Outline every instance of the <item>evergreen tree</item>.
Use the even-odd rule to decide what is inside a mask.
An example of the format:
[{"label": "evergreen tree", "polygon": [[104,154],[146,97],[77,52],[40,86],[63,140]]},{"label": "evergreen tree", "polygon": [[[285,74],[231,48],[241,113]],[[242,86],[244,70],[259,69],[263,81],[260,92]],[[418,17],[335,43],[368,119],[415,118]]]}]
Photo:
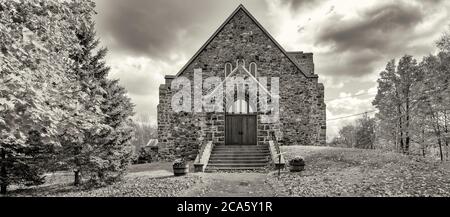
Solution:
[{"label": "evergreen tree", "polygon": [[[77,39],[77,45],[81,49],[71,50],[70,57],[73,63],[70,69],[66,71],[66,76],[72,83],[76,84],[79,88],[77,93],[74,97],[75,105],[72,109],[66,108],[69,112],[68,115],[59,126],[60,130],[59,136],[62,146],[59,150],[60,159],[61,163],[65,165],[74,172],[74,184],[77,185],[81,184],[83,173],[89,174],[91,170],[91,161],[97,160],[93,154],[95,146],[97,134],[107,127],[102,123],[103,115],[100,106],[102,102],[102,95],[104,91],[101,86],[101,79],[96,80],[96,73],[91,62],[95,60],[95,56],[91,55],[91,51],[96,45],[97,41],[92,42],[90,36],[93,26],[93,17],[95,4],[89,0],[82,1],[73,1],[67,2],[69,7],[81,22],[72,26],[73,32]],[[67,105],[60,105],[65,107]]]},{"label": "evergreen tree", "polygon": [[104,100],[101,106],[102,110],[106,116],[103,123],[108,126],[107,130],[103,131],[103,135],[99,135],[97,146],[97,155],[98,159],[93,166],[96,172],[93,177],[93,181],[104,183],[108,183],[119,179],[124,175],[132,157],[132,147],[131,143],[132,139],[133,131],[131,116],[133,115],[133,106],[127,96],[124,88],[120,87],[117,80],[106,80],[104,84],[105,91]]},{"label": "evergreen tree", "polygon": [[396,132],[395,137],[396,144],[399,143],[399,148],[402,153],[408,154],[413,134],[412,132],[412,128],[414,120],[414,115],[420,102],[423,98],[423,88],[421,84],[423,77],[419,72],[419,68],[415,59],[408,55],[404,55],[399,61],[397,67],[395,67],[395,60],[391,60],[386,66],[386,70],[380,73],[380,77],[378,80],[378,92],[373,104],[373,105],[380,110],[377,116],[387,128]]},{"label": "evergreen tree", "polygon": [[72,34],[71,26],[76,25],[80,22],[71,11],[67,4],[55,0],[45,1],[32,0],[34,1],[0,1],[0,63],[0,179],[1,193],[5,194],[9,184],[40,184],[43,180],[43,158],[48,159],[47,152],[59,144],[56,138],[59,123],[67,116],[67,111],[59,105],[66,104],[68,108],[74,105],[73,95],[77,92],[78,86],[68,80],[64,73],[69,70],[72,63],[68,58],[71,51],[78,49],[76,37]]},{"label": "evergreen tree", "polygon": [[[401,100],[399,94],[399,78],[396,74],[396,70],[395,59],[391,59],[387,64],[385,70],[380,73],[380,77],[377,82],[378,82],[378,91],[376,97],[372,103],[379,111],[376,115],[377,118],[381,120],[381,129],[385,129],[381,133],[386,140],[393,142],[396,150],[400,150],[404,147],[403,140],[400,140],[400,134],[404,133],[400,130],[402,126],[400,117],[402,114],[401,104]],[[395,132],[393,133],[387,133],[389,132]]]},{"label": "evergreen tree", "polygon": [[[71,55],[71,57],[74,61],[74,74],[70,75],[74,80],[80,84],[82,95],[77,99],[84,113],[82,114],[85,118],[76,125],[71,126],[72,131],[65,131],[63,137],[65,144],[63,151],[64,161],[68,163],[74,170],[74,181],[75,185],[80,184],[82,177],[87,177],[95,184],[113,181],[121,177],[124,173],[128,164],[131,159],[131,150],[130,141],[132,137],[131,119],[130,118],[133,114],[133,106],[126,95],[126,91],[118,85],[118,81],[112,81],[107,78],[110,69],[106,65],[104,59],[107,52],[107,48],[102,48],[98,49],[99,41],[96,37],[95,28],[95,24],[93,20],[94,9],[95,5],[89,1],[85,1],[91,3],[89,8],[85,8],[82,12],[82,19],[85,22],[77,28],[77,35],[81,49]],[[73,8],[78,8],[78,2],[72,3]]]}]

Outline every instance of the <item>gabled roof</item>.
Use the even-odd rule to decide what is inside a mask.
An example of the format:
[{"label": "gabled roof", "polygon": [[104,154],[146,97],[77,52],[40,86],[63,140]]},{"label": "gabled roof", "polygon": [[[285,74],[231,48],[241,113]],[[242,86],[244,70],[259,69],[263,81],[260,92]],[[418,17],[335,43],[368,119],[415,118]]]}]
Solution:
[{"label": "gabled roof", "polygon": [[262,32],[268,36],[268,37],[276,46],[297,68],[305,77],[312,78],[316,78],[319,76],[315,75],[310,75],[304,72],[297,62],[289,55],[287,53],[281,46],[267,31],[250,13],[241,3],[235,10],[222,24],[214,33],[202,46],[195,54],[181,69],[176,75],[177,78],[200,54],[207,46],[229,22],[238,12],[242,10],[261,30]]}]

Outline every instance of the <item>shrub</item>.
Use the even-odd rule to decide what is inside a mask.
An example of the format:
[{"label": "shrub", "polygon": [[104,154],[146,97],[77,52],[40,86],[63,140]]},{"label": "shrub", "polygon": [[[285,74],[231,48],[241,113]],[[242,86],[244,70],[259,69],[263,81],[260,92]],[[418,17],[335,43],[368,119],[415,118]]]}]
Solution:
[{"label": "shrub", "polygon": [[173,166],[176,167],[185,167],[187,163],[186,160],[183,159],[183,158],[179,158],[177,159],[173,162]]},{"label": "shrub", "polygon": [[294,157],[293,159],[289,160],[289,165],[305,165],[303,157],[299,156]]}]

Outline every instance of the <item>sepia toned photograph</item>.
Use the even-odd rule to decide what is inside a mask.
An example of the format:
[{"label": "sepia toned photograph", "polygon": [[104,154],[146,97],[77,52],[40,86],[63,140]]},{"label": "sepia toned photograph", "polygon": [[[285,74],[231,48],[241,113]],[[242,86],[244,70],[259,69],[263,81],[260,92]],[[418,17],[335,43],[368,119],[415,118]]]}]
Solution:
[{"label": "sepia toned photograph", "polygon": [[[173,211],[206,214],[222,212],[276,212],[278,204],[270,198],[339,197],[450,197],[450,1],[392,0],[373,1],[331,0],[0,0],[0,199],[30,197],[138,197],[185,198],[173,206]],[[197,204],[188,198],[224,198],[223,202]],[[240,198],[253,198],[243,202]]]}]

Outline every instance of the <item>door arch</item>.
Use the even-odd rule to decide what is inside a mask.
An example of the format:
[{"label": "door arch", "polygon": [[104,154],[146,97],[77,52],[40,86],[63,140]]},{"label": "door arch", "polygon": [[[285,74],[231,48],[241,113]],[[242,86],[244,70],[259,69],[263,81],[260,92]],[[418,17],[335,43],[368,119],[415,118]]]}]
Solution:
[{"label": "door arch", "polygon": [[257,116],[255,111],[248,101],[241,99],[234,101],[232,105],[227,106],[227,110],[225,114],[225,145],[257,145]]}]

